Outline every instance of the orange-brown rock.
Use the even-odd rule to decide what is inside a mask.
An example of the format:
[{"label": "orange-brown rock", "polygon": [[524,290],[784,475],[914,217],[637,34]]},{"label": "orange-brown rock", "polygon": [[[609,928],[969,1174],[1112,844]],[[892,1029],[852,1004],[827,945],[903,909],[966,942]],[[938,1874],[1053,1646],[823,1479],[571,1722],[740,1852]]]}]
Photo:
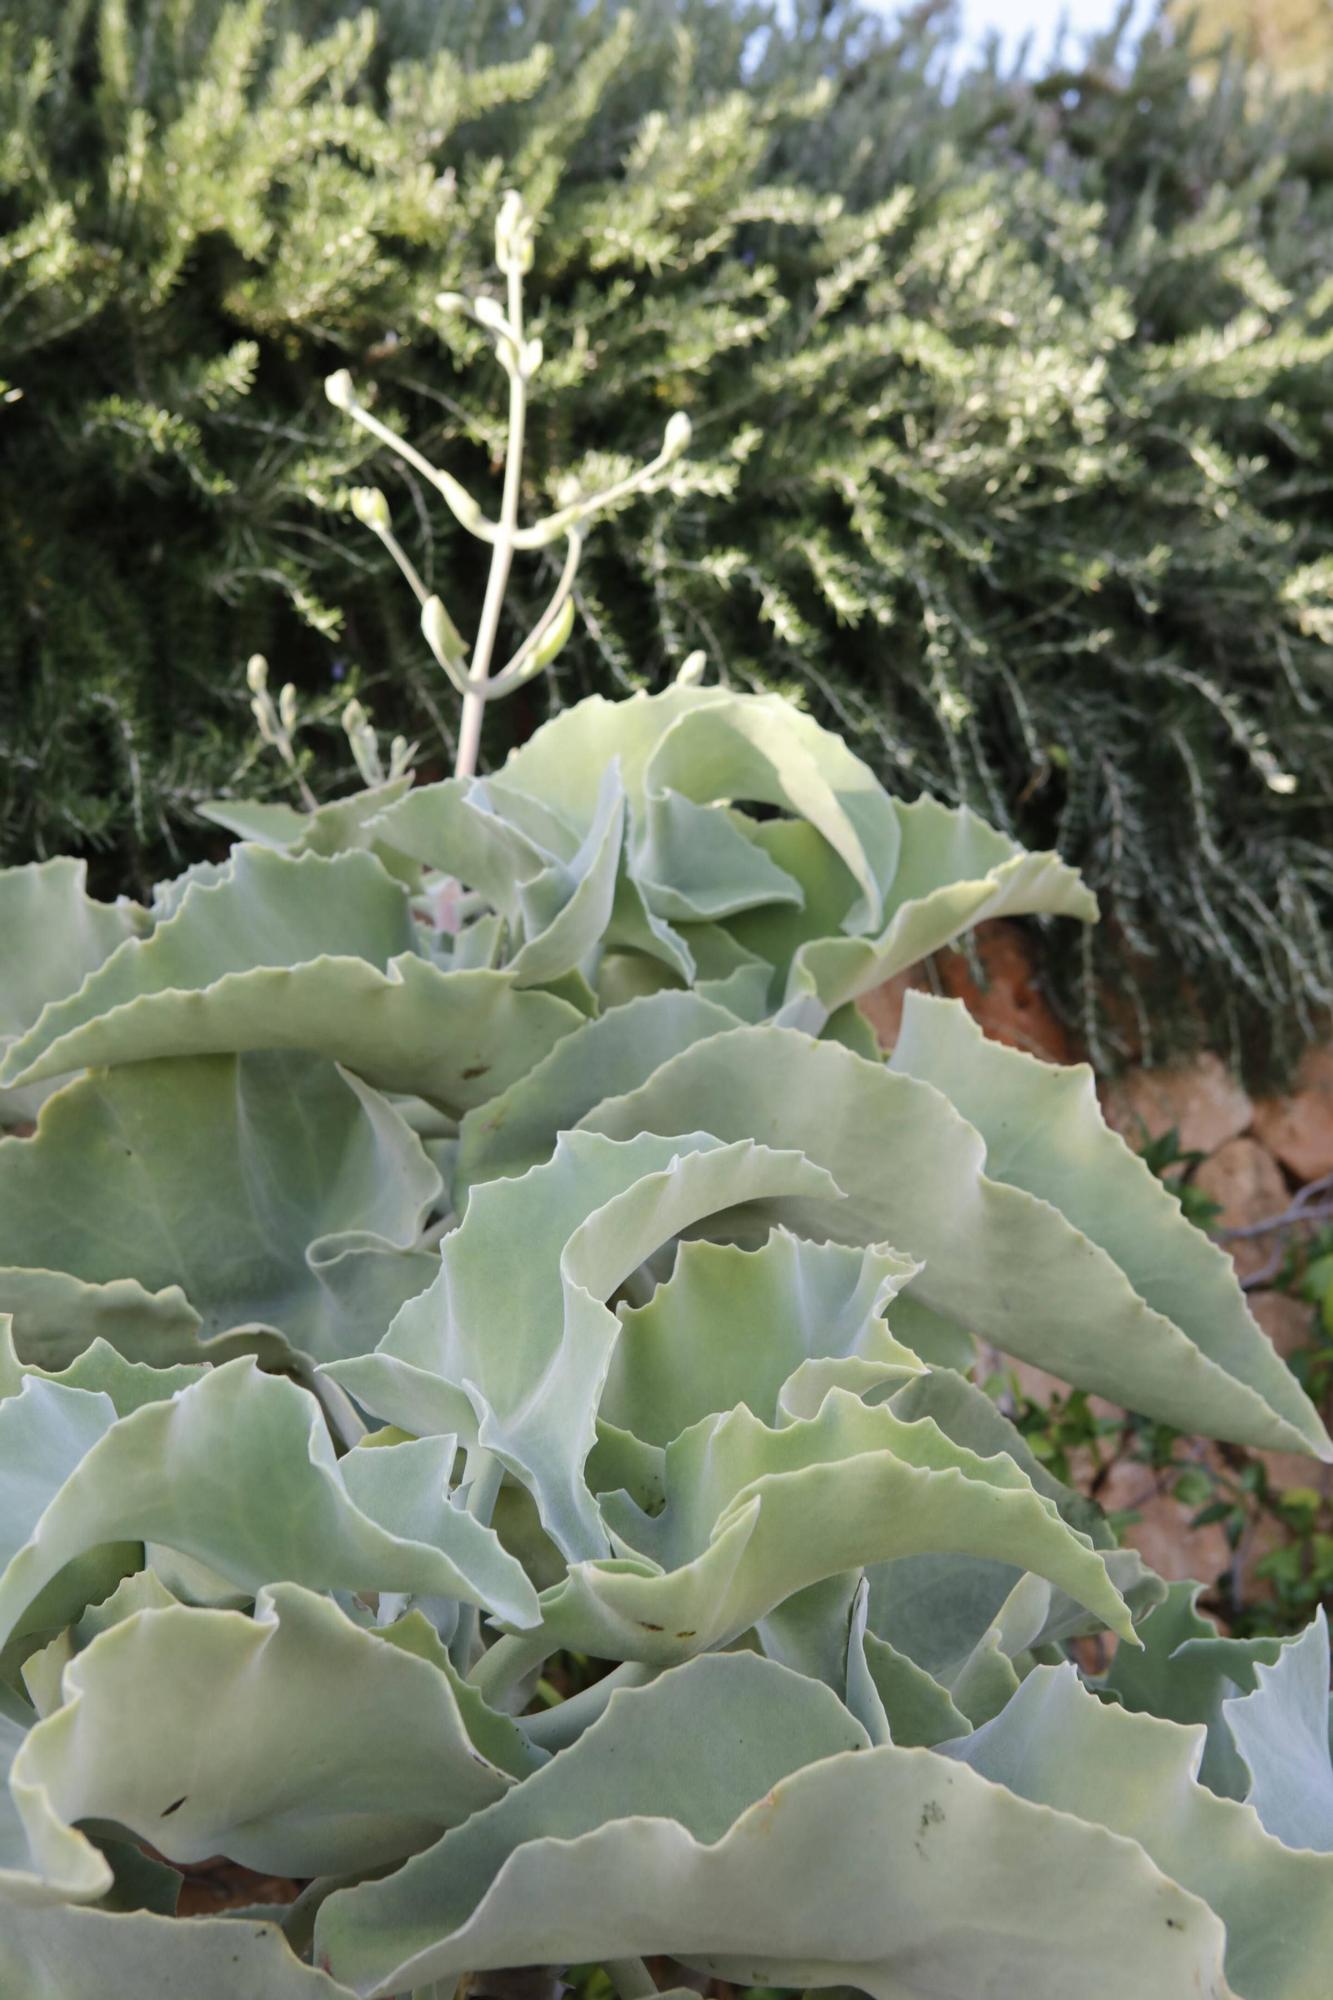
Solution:
[{"label": "orange-brown rock", "polygon": [[[1220,1205],[1219,1226],[1225,1229],[1246,1227],[1279,1216],[1289,1204],[1289,1192],[1281,1171],[1273,1157],[1254,1138],[1240,1137],[1230,1139],[1197,1168],[1193,1184]],[[1280,1234],[1231,1239],[1226,1245],[1241,1277],[1248,1277],[1267,1265],[1280,1246]]]},{"label": "orange-brown rock", "polygon": [[1159,1485],[1159,1475],[1141,1461],[1125,1459],[1116,1462],[1099,1488],[1096,1499],[1107,1512],[1133,1509],[1141,1517],[1122,1531],[1122,1542],[1137,1549],[1149,1566],[1168,1581],[1192,1579],[1210,1585],[1229,1568],[1233,1557],[1220,1523],[1198,1528],[1190,1527],[1192,1512]]},{"label": "orange-brown rock", "polygon": [[1256,1451],[1251,1455],[1264,1465],[1270,1486],[1280,1491],[1296,1488],[1310,1489],[1324,1497],[1333,1493],[1333,1467],[1313,1458],[1298,1454],[1263,1451]]},{"label": "orange-brown rock", "polygon": [[975,934],[976,947],[985,975],[985,986],[976,983],[964,952],[951,949],[936,954],[935,964],[943,992],[961,1000],[989,1037],[1052,1062],[1066,1063],[1075,1058],[1070,1036],[1038,988],[1035,956],[1023,931],[1014,922],[994,920],[980,925]]},{"label": "orange-brown rock", "polygon": [[1333,1048],[1326,1045],[1308,1050],[1301,1063],[1294,1091],[1287,1096],[1260,1100],[1255,1105],[1254,1132],[1299,1182],[1307,1182],[1333,1173]]},{"label": "orange-brown rock", "polygon": [[856,1004],[871,1026],[881,1049],[890,1050],[897,1044],[905,997],[909,990],[930,990],[929,981],[922,967],[918,965],[907,969],[860,997]]},{"label": "orange-brown rock", "polygon": [[1247,1301],[1250,1311],[1271,1340],[1278,1353],[1289,1362],[1294,1355],[1310,1345],[1312,1337],[1312,1306],[1286,1292],[1258,1290],[1250,1294]]},{"label": "orange-brown rock", "polygon": [[882,1048],[891,1050],[899,1035],[905,995],[909,990],[938,991],[961,1000],[988,1037],[1053,1062],[1070,1062],[1075,1056],[1069,1036],[1037,987],[1035,958],[1021,927],[1002,919],[979,925],[974,937],[986,984],[977,983],[964,952],[948,948],[933,957],[934,985],[921,964],[907,969],[864,996],[856,1003],[871,1025]]},{"label": "orange-brown rock", "polygon": [[1255,1112],[1250,1098],[1216,1055],[1207,1052],[1188,1063],[1130,1071],[1103,1090],[1103,1109],[1108,1123],[1136,1147],[1175,1128],[1184,1150],[1211,1153],[1248,1130]]}]

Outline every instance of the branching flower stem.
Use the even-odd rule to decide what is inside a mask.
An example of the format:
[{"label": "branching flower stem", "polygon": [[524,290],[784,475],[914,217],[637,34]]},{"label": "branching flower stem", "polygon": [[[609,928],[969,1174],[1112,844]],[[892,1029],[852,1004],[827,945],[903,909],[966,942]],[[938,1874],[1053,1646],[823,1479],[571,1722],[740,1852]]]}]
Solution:
[{"label": "branching flower stem", "polygon": [[515,352],[511,356],[500,346],[509,378],[509,405],[507,447],[498,536],[493,543],[490,570],[469,675],[469,688],[463,700],[456,770],[457,775],[471,775],[476,769],[485,704],[484,689],[489,673],[510,573],[518,521],[527,403],[527,384],[522,362],[523,332],[522,270],[519,260],[513,256],[506,262],[508,320],[513,331]]},{"label": "branching flower stem", "polygon": [[[463,311],[488,335],[509,383],[507,443],[499,518],[491,520],[456,478],[438,468],[361,403],[345,368],[327,378],[328,399],[421,475],[439,492],[462,528],[491,547],[490,566],[476,638],[470,652],[439,596],[431,594],[392,531],[387,501],[377,488],[357,488],[349,496],[353,513],[382,540],[420,605],[423,634],[435,659],[463,699],[455,774],[470,778],[477,769],[485,704],[521,687],[554,661],[574,627],[574,585],[589,520],[639,493],[651,491],[688,446],[691,425],[681,411],[669,419],[660,451],[646,464],[593,495],[575,498],[528,528],[519,525],[529,385],[542,363],[542,343],[525,332],[523,281],[533,262],[533,222],[517,192],[505,195],[496,222],[496,263],[506,280],[506,308],[489,298],[441,294],[438,303],[445,312]],[[563,538],[567,547],[553,595],[534,628],[499,672],[492,671],[514,553],[545,550]],[[360,710],[353,752],[362,771],[379,765],[368,720]]]}]

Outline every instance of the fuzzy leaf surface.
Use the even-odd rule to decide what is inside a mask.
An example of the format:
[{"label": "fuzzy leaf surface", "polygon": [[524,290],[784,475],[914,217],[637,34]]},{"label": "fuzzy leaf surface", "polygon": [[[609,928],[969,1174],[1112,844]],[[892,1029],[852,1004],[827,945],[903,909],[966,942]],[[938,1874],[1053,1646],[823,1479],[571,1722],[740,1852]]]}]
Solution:
[{"label": "fuzzy leaf surface", "polygon": [[[986,1141],[935,1086],[867,1062],[850,1051],[777,1026],[742,1027],[694,1044],[659,1068],[643,1085],[586,1113],[581,1128],[621,1137],[638,1131],[681,1132],[703,1125],[723,1139],[753,1133],[827,1166],[848,1196],[831,1230],[812,1219],[809,1232],[855,1242],[889,1242],[925,1267],[905,1295],[1023,1359],[1177,1426],[1252,1444],[1333,1455],[1333,1442],[1291,1378],[1275,1387],[1273,1402],[1254,1385],[1282,1368],[1236,1292],[1230,1335],[1199,1325],[1200,1345],[1143,1299],[1114,1260],[1051,1203],[988,1175]],[[1163,1258],[1190,1224],[1164,1215],[1160,1232]],[[1251,1380],[1236,1375],[1229,1364],[1239,1353]]]},{"label": "fuzzy leaf surface", "polygon": [[[178,1290],[200,1316],[204,1338],[255,1322],[278,1330],[296,1348],[323,1357],[373,1343],[404,1300],[429,1282],[435,1263],[416,1249],[421,1226],[440,1193],[440,1177],[414,1132],[379,1093],[325,1062],[299,1055],[267,1054],[148,1062],[80,1078],[45,1105],[34,1138],[0,1141],[0,1268],[21,1266],[11,1294],[0,1270],[0,1310],[16,1309],[24,1353],[69,1358],[61,1333],[68,1307],[76,1306],[74,1333],[90,1330],[107,1292],[71,1296],[71,1285],[105,1288],[130,1280],[148,1294]],[[169,1338],[180,1331],[180,1308],[172,1291],[162,1313]]]},{"label": "fuzzy leaf surface", "polygon": [[868,1746],[866,1736],[828,1689],[751,1655],[718,1655],[695,1661],[641,1690],[616,1692],[603,1718],[534,1778],[385,1880],[334,1894],[317,1920],[317,1950],[358,1995],[381,2000],[427,1980],[537,1958],[574,1962],[665,1952],[734,1983],[804,1987],[848,1984],[883,2000],[975,1993],[979,1965],[996,1991],[1036,2000],[1066,2000],[1072,1984],[1094,2000],[1179,2000],[1182,1993],[1233,2000],[1221,1970],[1223,1930],[1206,1906],[1164,1878],[1136,1844],[1019,1799],[930,1750]]}]

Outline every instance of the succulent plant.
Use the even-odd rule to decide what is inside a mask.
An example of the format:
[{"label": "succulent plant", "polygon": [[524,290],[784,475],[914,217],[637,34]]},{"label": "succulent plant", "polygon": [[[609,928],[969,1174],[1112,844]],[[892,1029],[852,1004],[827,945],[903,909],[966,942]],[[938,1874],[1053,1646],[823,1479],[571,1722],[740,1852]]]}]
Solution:
[{"label": "succulent plant", "polygon": [[[912,994],[892,1057],[881,1059],[854,1004],[874,984],[996,910],[1092,915],[1079,881],[1051,855],[1025,855],[969,814],[891,800],[840,743],[783,702],[696,683],[657,696],[585,703],[548,724],[496,774],[415,787],[403,773],[316,812],[219,804],[239,844],[140,908],[94,905],[68,862],[1,874],[5,1116],[37,1127],[0,1142],[0,1728],[10,1779],[0,1818],[0,1992],[47,2000],[141,1991],[217,2000],[449,1994],[461,1975],[598,1963],[628,2000],[653,1991],[647,1957],[747,1985],[857,1988],[887,1999],[988,1993],[1317,2000],[1333,1944],[1333,1802],[1325,1625],[1290,1643],[1227,1641],[1115,1541],[1094,1505],[1057,1485],[967,1371],[975,1338],[1168,1421],[1260,1447],[1333,1455],[1316,1413],[1250,1317],[1229,1265],[1100,1117],[1091,1079],[988,1042],[956,1004]],[[177,1918],[179,1871],[212,1854],[308,1885],[292,1906]],[[1103,1630],[1120,1640],[1107,1676],[1081,1674],[1070,1641]]]}]

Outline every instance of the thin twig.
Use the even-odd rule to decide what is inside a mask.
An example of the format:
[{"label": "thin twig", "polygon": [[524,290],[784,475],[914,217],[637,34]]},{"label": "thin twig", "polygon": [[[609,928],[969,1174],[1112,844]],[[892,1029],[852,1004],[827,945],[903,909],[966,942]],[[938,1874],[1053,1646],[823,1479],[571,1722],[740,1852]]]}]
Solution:
[{"label": "thin twig", "polygon": [[1216,1233],[1221,1240],[1237,1240],[1263,1236],[1283,1228],[1333,1218],[1333,1202],[1312,1206],[1319,1195],[1333,1191],[1333,1172],[1307,1184],[1294,1199],[1287,1209],[1278,1214],[1254,1223],[1225,1228]]}]

